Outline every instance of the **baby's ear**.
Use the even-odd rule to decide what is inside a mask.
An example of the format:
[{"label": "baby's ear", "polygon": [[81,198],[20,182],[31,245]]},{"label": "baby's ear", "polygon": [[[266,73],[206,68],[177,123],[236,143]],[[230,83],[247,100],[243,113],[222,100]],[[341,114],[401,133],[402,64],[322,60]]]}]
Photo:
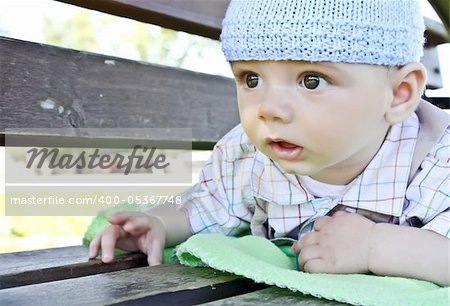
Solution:
[{"label": "baby's ear", "polygon": [[403,121],[416,109],[420,101],[426,82],[426,71],[423,65],[419,63],[411,63],[399,68],[391,71],[392,93],[392,100],[386,113],[385,116],[386,121],[393,124]]}]

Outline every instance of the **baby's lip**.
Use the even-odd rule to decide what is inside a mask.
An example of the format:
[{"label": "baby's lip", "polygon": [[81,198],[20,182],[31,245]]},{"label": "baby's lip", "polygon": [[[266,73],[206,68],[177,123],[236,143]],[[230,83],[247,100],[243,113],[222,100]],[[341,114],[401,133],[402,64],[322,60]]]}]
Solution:
[{"label": "baby's lip", "polygon": [[301,147],[293,143],[288,141],[281,138],[277,138],[267,137],[266,139],[266,143],[269,144],[273,143],[277,143],[282,146],[288,148]]},{"label": "baby's lip", "polygon": [[304,150],[302,146],[297,145],[283,139],[279,138],[273,138],[269,137],[265,139],[267,144],[271,149],[272,153],[275,158],[282,160],[291,161],[295,161],[300,159],[303,154]]}]

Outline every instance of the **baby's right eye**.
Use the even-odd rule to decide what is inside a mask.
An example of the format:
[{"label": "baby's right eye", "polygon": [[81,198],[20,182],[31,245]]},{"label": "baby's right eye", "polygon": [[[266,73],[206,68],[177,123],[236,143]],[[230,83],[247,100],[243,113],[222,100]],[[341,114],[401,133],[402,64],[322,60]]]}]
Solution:
[{"label": "baby's right eye", "polygon": [[249,73],[245,75],[245,81],[246,85],[250,88],[255,88],[262,85],[263,82],[257,74],[253,73]]}]

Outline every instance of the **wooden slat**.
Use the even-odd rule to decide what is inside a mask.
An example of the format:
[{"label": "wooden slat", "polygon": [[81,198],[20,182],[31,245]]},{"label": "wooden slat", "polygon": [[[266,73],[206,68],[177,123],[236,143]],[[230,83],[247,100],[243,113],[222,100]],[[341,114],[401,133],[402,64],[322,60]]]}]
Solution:
[{"label": "wooden slat", "polygon": [[[429,2],[436,12],[439,17],[446,27],[448,33],[450,30],[450,2],[447,0],[429,0]],[[447,35],[449,41],[450,39]]]},{"label": "wooden slat", "polygon": [[[119,16],[125,17],[175,30],[181,31],[215,39],[219,39],[221,28],[221,22],[225,14],[226,9],[230,0],[153,0],[149,1],[141,0],[56,0],[58,1],[75,5]],[[427,27],[427,39],[426,46],[429,47],[450,41],[449,31],[441,24],[429,18],[425,18],[425,23]],[[448,17],[448,0],[430,0],[430,2],[442,18]],[[448,20],[443,19],[448,28]]]},{"label": "wooden slat", "polygon": [[267,288],[268,285],[255,283],[251,280],[243,278],[240,278],[232,281],[214,284],[207,286],[194,289],[185,289],[174,292],[161,293],[115,304],[114,305],[138,306],[149,305],[196,305],[214,300],[217,300],[239,295],[244,294],[263,288]]},{"label": "wooden slat", "polygon": [[1,267],[0,272],[0,276],[15,273],[20,273],[29,271],[73,264],[82,263],[87,261],[88,247],[86,246],[73,246],[71,247],[67,247],[47,249],[10,253],[0,254],[0,263]]},{"label": "wooden slat", "polygon": [[440,44],[446,43],[450,42],[450,36],[448,31],[444,26],[442,23],[426,17],[427,18],[424,18],[426,28],[425,35],[426,38],[425,45],[426,48],[430,48]]},{"label": "wooden slat", "polygon": [[340,302],[323,299],[320,299],[310,295],[305,295],[299,292],[295,292],[288,289],[284,289],[276,287],[271,287],[266,289],[258,290],[253,292],[227,298],[202,304],[200,305],[217,306],[232,306],[236,305],[243,306],[251,306],[255,305],[262,306],[295,305],[308,306],[328,306],[349,305]]},{"label": "wooden slat", "polygon": [[[192,139],[184,139],[188,141],[193,140],[193,148],[208,148],[239,122],[234,81],[228,78],[197,73],[193,72],[71,50],[7,38],[0,38],[0,81],[1,85],[0,108],[1,113],[0,132],[8,128],[52,128],[51,134],[58,135],[57,128],[192,128]],[[97,131],[90,131],[85,137],[98,137]],[[138,132],[134,137],[148,139],[143,129],[141,136]]]},{"label": "wooden slat", "polygon": [[[39,297],[41,305],[51,305],[57,297],[63,298],[71,295],[70,305],[88,305],[122,303],[129,305],[159,305],[169,302],[177,305],[196,304],[216,300],[206,305],[253,305],[257,302],[262,305],[273,305],[274,302],[289,305],[343,305],[337,302],[321,299],[288,290],[274,287],[266,289],[264,284],[255,284],[248,280],[209,269],[188,268],[177,265],[166,265],[136,269],[131,268],[146,266],[146,259],[144,255],[136,254],[121,257],[113,264],[103,264],[98,260],[87,261],[87,247],[79,246],[4,254],[0,254],[1,269],[0,274],[0,305],[11,303],[15,305],[27,304],[27,299],[34,295]],[[108,293],[112,291],[118,283],[122,284],[112,299]],[[128,291],[124,288],[129,284],[131,288],[139,287],[141,289]],[[122,273],[113,272],[130,268]],[[93,291],[92,287],[100,287]]]},{"label": "wooden slat", "polygon": [[425,99],[432,103],[434,105],[442,109],[450,109],[450,98],[448,97],[425,97]]},{"label": "wooden slat", "polygon": [[148,1],[140,0],[59,0],[59,1],[120,16],[158,25],[163,27],[211,38],[218,39],[220,33],[222,20],[229,2],[229,0],[155,0]]},{"label": "wooden slat", "polygon": [[[174,264],[151,267],[145,267],[58,281],[27,286],[6,289],[0,290],[0,305],[29,305],[31,301],[35,301],[42,305],[53,305],[61,303],[65,305],[106,305],[118,303],[149,305],[162,305],[158,301],[165,300],[166,304],[173,301],[172,295],[179,296],[176,292],[187,291],[199,294],[194,301],[211,301],[226,296],[221,288],[221,284],[230,283],[230,287],[243,288],[240,293],[249,292],[262,286],[253,286],[251,282],[239,280],[237,276],[223,273],[207,268],[192,268]],[[193,304],[180,302],[173,305]],[[235,292],[231,292],[228,296],[236,294]],[[202,289],[197,293],[195,289]]]},{"label": "wooden slat", "polygon": [[0,289],[15,287],[52,281],[66,279],[115,271],[145,266],[147,265],[147,259],[145,255],[141,254],[132,254],[118,257],[114,263],[110,264],[104,264],[99,260],[88,260],[88,248],[84,246],[77,246],[75,247],[69,247],[23,252],[0,254]]}]

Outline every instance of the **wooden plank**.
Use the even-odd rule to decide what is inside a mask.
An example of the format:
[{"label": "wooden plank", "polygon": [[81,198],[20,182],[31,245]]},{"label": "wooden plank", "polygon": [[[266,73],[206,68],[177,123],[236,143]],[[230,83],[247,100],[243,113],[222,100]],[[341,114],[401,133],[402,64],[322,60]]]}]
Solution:
[{"label": "wooden plank", "polygon": [[147,139],[145,128],[192,128],[192,137],[185,138],[186,142],[193,140],[193,148],[208,148],[239,122],[234,81],[228,78],[199,73],[88,53],[6,38],[0,38],[0,81],[1,85],[0,104],[1,118],[0,133],[8,128],[51,128],[51,135],[58,135],[58,128],[98,128],[82,136],[86,138],[98,137],[99,129],[114,128],[118,131],[124,128],[134,128],[143,130],[134,132],[136,138]]},{"label": "wooden plank", "polygon": [[434,105],[442,109],[450,109],[450,98],[448,97],[425,97],[426,100],[430,102]]},{"label": "wooden plank", "polygon": [[257,284],[250,280],[243,278],[242,278],[231,281],[212,285],[195,289],[186,289],[174,292],[162,293],[132,300],[131,301],[121,302],[114,305],[125,305],[129,306],[140,305],[165,305],[169,304],[178,305],[196,305],[214,300],[218,300],[242,294],[263,288],[269,287],[267,285],[261,284]]},{"label": "wooden plank", "polygon": [[33,251],[12,253],[0,254],[0,261],[1,265],[0,276],[0,289],[8,288],[65,279],[97,274],[138,267],[147,266],[147,259],[145,255],[141,254],[134,254],[119,256],[113,264],[104,264],[99,260],[88,260],[88,248],[85,246],[77,246],[75,247],[70,247],[49,249]]},{"label": "wooden plank", "polygon": [[[150,1],[140,0],[99,0],[95,1],[85,0],[56,0],[58,1],[119,16],[125,17],[179,31],[185,32],[215,39],[219,39],[221,28],[221,22],[225,14],[226,9],[230,0],[216,0],[212,1],[208,0],[154,0]],[[425,18],[425,22],[427,29],[426,35],[427,37],[426,46],[429,47],[446,42],[450,42],[450,38],[448,30],[448,7],[449,5],[447,0],[431,0],[429,1],[443,21],[444,25],[427,17]]]},{"label": "wooden plank", "polygon": [[426,38],[425,45],[426,48],[430,48],[440,44],[446,43],[450,42],[450,36],[448,31],[443,24],[439,22],[429,18],[425,17],[424,20],[426,28],[425,35]]},{"label": "wooden plank", "polygon": [[[56,0],[58,1],[79,6],[115,15],[129,18],[144,22],[158,25],[163,27],[198,35],[215,39],[219,39],[221,28],[221,22],[224,16],[229,0],[216,0],[212,1],[208,0],[154,0],[150,1],[140,0],[99,0],[95,1],[85,0]],[[448,27],[448,7],[449,5],[447,0],[431,0],[429,1],[443,21],[445,26],[429,18],[425,18],[425,22],[427,29],[427,39],[426,46],[429,47],[446,42],[450,42],[450,37],[447,29]]]},{"label": "wooden plank", "polygon": [[245,306],[251,306],[255,305],[262,306],[297,305],[308,306],[328,306],[349,305],[340,302],[324,299],[320,299],[310,295],[306,295],[299,292],[295,292],[288,289],[273,287],[260,290],[249,293],[215,301],[202,304],[200,305],[217,306],[232,306],[236,305]]},{"label": "wooden plank", "polygon": [[[447,35],[449,31],[450,25],[450,2],[447,0],[428,0],[431,5],[438,15],[445,26],[447,30]],[[447,37],[447,41],[450,41],[450,37],[448,35]]]},{"label": "wooden plank", "polygon": [[182,0],[153,0],[149,1],[141,0],[58,0],[58,1],[96,10],[115,15],[129,18],[144,22],[155,24],[163,27],[198,35],[215,39],[219,39],[221,27],[221,22],[225,13],[229,0]]},{"label": "wooden plank", "polygon": [[[205,288],[200,292],[197,300],[210,301],[224,296],[219,284],[231,282],[233,287],[245,287],[244,282],[234,275],[224,273],[208,268],[192,268],[174,264],[151,267],[145,267],[58,281],[27,286],[6,289],[0,290],[0,305],[27,305],[32,301],[37,301],[41,305],[55,305],[55,301],[63,301],[65,305],[105,305],[128,302],[132,304],[153,305],[161,304],[151,302],[160,299],[170,302],[172,293]],[[254,290],[251,281],[244,291],[248,292]],[[260,289],[260,285],[254,288]]]},{"label": "wooden plank", "polygon": [[73,246],[71,247],[67,247],[47,249],[0,254],[0,261],[1,265],[0,276],[15,273],[19,273],[41,269],[66,265],[86,262],[88,258],[88,246]]}]

